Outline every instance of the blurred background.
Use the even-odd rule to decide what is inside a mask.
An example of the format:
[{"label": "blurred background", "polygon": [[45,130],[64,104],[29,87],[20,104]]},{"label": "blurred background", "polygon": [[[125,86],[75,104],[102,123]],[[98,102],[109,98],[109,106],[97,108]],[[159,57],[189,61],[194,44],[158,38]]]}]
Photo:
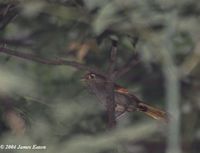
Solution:
[{"label": "blurred background", "polygon": [[[37,150],[38,152],[57,153],[186,153],[199,153],[200,147],[200,99],[199,95],[200,83],[200,71],[199,67],[200,53],[200,3],[196,0],[113,0],[0,0],[0,46],[27,53],[31,53],[44,58],[59,58],[76,61],[91,66],[95,66],[105,71],[109,64],[109,56],[111,45],[110,37],[115,37],[119,41],[117,65],[123,65],[133,53],[139,54],[141,62],[116,82],[130,90],[149,104],[162,108],[170,113],[172,120],[169,124],[163,124],[148,117],[141,113],[129,113],[119,119],[116,129],[108,130],[106,123],[106,112],[98,102],[97,98],[88,91],[79,78],[86,73],[69,66],[52,66],[40,64],[3,54],[0,54],[0,146],[8,144],[19,145],[35,145],[46,146],[46,149]],[[11,153],[20,152],[23,150],[9,149]],[[139,39],[137,45],[133,46],[135,38]],[[36,152],[29,148],[28,152]],[[0,152],[7,151],[1,148]]]}]

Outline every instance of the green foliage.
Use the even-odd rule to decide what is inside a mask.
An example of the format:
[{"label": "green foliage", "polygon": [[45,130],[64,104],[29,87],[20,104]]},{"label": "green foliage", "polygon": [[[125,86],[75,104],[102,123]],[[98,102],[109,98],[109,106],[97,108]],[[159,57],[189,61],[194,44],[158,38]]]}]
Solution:
[{"label": "green foliage", "polygon": [[[134,51],[141,56],[141,64],[135,67],[117,82],[128,88],[149,103],[162,107],[169,106],[166,96],[173,101],[179,98],[180,103],[177,110],[181,112],[181,131],[182,141],[188,145],[184,152],[198,153],[193,147],[193,143],[199,142],[199,100],[198,96],[199,78],[199,13],[200,2],[193,0],[189,1],[183,0],[122,0],[41,0],[0,0],[0,46],[5,46],[12,49],[34,54],[41,57],[69,59],[83,63],[89,66],[96,66],[104,70],[109,66],[110,37],[115,37],[119,40],[118,55],[118,64],[124,64]],[[3,104],[3,100],[0,98],[1,110],[0,124],[1,144],[46,145],[47,149],[40,152],[94,153],[119,152],[137,152],[137,147],[143,147],[142,152],[150,152],[148,146],[144,143],[156,143],[149,147],[157,147],[156,152],[164,152],[163,145],[167,136],[166,125],[155,126],[151,119],[139,113],[133,113],[122,117],[116,130],[108,131],[106,125],[106,113],[95,97],[89,93],[80,79],[85,72],[79,71],[69,66],[52,66],[35,63],[6,55],[0,54],[0,97],[7,96],[13,99],[14,110],[21,116],[25,123],[26,127],[25,135],[18,137],[11,132],[9,124],[5,117],[7,111]],[[178,89],[175,83],[175,90],[169,82],[177,77]],[[133,37],[138,37],[139,41],[135,48],[133,44]],[[171,114],[176,117],[176,108]],[[21,150],[13,150],[10,152],[21,152]],[[168,95],[167,91],[172,91],[171,95]],[[176,89],[180,91],[176,94]]]}]

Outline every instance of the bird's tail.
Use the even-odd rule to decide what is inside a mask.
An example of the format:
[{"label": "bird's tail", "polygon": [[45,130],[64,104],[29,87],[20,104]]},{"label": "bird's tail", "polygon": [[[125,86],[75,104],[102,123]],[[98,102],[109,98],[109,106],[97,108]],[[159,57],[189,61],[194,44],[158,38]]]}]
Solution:
[{"label": "bird's tail", "polygon": [[140,102],[139,104],[138,102],[137,109],[138,111],[143,112],[147,115],[157,120],[164,121],[164,122],[168,122],[169,120],[169,118],[168,113],[159,109],[148,105],[144,103]]}]

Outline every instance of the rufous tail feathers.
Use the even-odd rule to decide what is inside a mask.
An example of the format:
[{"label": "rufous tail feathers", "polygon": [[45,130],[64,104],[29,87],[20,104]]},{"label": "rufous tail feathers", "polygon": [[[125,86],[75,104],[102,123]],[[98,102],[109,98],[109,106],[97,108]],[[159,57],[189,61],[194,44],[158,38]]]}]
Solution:
[{"label": "rufous tail feathers", "polygon": [[148,105],[140,102],[138,105],[137,109],[139,110],[137,111],[143,112],[147,115],[157,120],[163,121],[165,122],[169,122],[169,118],[168,113],[159,109]]}]

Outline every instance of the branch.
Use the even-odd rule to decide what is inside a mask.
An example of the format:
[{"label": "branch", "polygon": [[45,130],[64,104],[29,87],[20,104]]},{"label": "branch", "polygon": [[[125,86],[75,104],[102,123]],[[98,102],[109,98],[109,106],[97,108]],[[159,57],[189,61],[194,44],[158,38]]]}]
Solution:
[{"label": "branch", "polygon": [[134,67],[140,63],[139,59],[138,54],[134,53],[133,54],[129,59],[127,62],[128,63],[126,63],[120,68],[116,71],[114,73],[115,77],[118,78],[122,76],[132,69]]},{"label": "branch", "polygon": [[16,17],[19,12],[18,8],[17,7],[17,3],[15,4],[5,4],[5,7],[1,8],[3,10],[0,10],[0,30],[2,30]]},{"label": "branch", "polygon": [[[115,70],[114,74],[116,77],[116,79],[124,75],[125,74],[140,62],[139,59],[138,54],[134,52],[132,55],[124,65],[116,71]],[[134,36],[136,37],[130,37],[132,40],[132,45],[135,49],[138,42],[139,39],[138,36]]]},{"label": "branch", "polygon": [[15,51],[7,48],[1,47],[0,48],[0,53],[2,53],[13,56],[18,57],[22,59],[23,59],[39,63],[47,65],[64,65],[71,66],[75,68],[80,69],[87,71],[90,71],[98,74],[102,74],[102,72],[101,71],[96,69],[97,68],[91,68],[85,65],[74,61],[70,61],[61,59],[50,59],[42,58],[32,54],[19,52],[20,51]]},{"label": "branch", "polygon": [[115,115],[115,101],[114,84],[114,80],[115,76],[113,74],[115,67],[117,56],[117,42],[116,40],[112,40],[111,56],[110,59],[110,65],[108,69],[107,81],[108,83],[106,85],[107,96],[106,101],[107,105],[108,121],[108,127],[110,128],[114,128],[116,124]]},{"label": "branch", "polygon": [[26,39],[28,38],[16,39],[10,39],[0,38],[0,44],[7,44],[5,45],[9,44],[7,45],[18,46],[29,46],[33,45],[34,42],[31,40]]},{"label": "branch", "polygon": [[112,76],[112,74],[114,71],[117,58],[117,40],[112,40],[112,44],[110,56],[111,56],[110,59],[110,65],[108,70],[109,76]]}]

